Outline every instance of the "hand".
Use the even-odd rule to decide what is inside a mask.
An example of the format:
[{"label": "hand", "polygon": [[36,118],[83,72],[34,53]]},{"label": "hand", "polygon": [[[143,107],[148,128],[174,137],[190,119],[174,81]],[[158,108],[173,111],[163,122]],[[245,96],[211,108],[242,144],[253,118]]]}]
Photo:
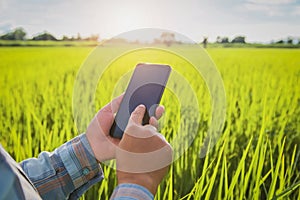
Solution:
[{"label": "hand", "polygon": [[[114,120],[114,116],[117,111],[118,110],[124,94],[123,94],[118,97],[114,99],[108,104],[101,109],[95,116],[89,125],[87,129],[86,134],[87,138],[95,156],[99,163],[111,159],[115,158],[115,150],[117,145],[119,144],[120,140],[115,138],[111,137],[109,133]],[[156,110],[156,118],[160,118],[164,112],[164,108],[162,106],[158,106]],[[157,123],[154,117],[149,122],[150,124]]]},{"label": "hand", "polygon": [[145,106],[141,105],[135,109],[130,118],[123,137],[120,142],[116,152],[117,168],[117,173],[118,183],[134,183],[145,187],[154,195],[156,194],[157,188],[163,178],[168,171],[168,167],[172,161],[172,148],[162,135],[157,132],[157,120],[153,117],[151,117],[149,125],[142,126],[142,121],[145,110]]}]

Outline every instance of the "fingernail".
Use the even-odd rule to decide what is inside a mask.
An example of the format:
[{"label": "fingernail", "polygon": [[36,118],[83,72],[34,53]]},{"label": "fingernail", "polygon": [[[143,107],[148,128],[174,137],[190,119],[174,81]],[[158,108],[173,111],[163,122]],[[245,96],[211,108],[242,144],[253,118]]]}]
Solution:
[{"label": "fingernail", "polygon": [[141,104],[137,107],[140,108],[144,108],[146,107],[142,104]]}]

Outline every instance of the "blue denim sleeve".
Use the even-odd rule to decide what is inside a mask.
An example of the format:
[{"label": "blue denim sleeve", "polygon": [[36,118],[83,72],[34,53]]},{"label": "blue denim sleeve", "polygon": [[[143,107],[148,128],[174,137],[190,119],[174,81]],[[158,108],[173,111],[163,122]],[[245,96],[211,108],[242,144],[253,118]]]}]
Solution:
[{"label": "blue denim sleeve", "polygon": [[144,187],[136,184],[132,184],[126,183],[124,184],[120,184],[115,188],[110,200],[153,200],[154,198],[153,194],[148,190]]},{"label": "blue denim sleeve", "polygon": [[22,161],[21,165],[23,169],[35,186],[43,199],[77,199],[93,185],[103,179],[103,173],[101,167],[97,162],[92,151],[85,134],[81,134],[81,135],[64,144],[51,153],[47,152],[42,152],[37,158],[33,158]]}]

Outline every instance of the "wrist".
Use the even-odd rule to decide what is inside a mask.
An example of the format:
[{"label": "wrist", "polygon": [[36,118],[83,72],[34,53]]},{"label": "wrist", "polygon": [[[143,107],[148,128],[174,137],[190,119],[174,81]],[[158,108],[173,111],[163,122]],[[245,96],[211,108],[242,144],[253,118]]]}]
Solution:
[{"label": "wrist", "polygon": [[[96,156],[100,154],[97,152],[96,143],[95,145],[96,138],[93,137],[93,134],[91,134],[88,132],[87,131],[86,136],[87,140],[90,146],[94,156],[98,163],[102,162],[101,161],[101,160],[100,156]],[[98,144],[99,146],[99,143]]]},{"label": "wrist", "polygon": [[124,183],[122,184],[118,184],[118,186],[114,189],[113,194],[112,194],[110,199],[112,200],[115,199],[123,199],[125,196],[131,199],[130,197],[132,197],[134,199],[153,200],[154,199],[154,195],[146,188],[140,185],[129,183]]},{"label": "wrist", "polygon": [[86,135],[87,139],[94,154],[96,160],[100,163],[105,161],[110,160],[115,158],[115,147],[118,143],[120,141],[112,139],[111,141],[109,137],[99,137],[100,134],[97,135],[89,132],[87,132]]}]

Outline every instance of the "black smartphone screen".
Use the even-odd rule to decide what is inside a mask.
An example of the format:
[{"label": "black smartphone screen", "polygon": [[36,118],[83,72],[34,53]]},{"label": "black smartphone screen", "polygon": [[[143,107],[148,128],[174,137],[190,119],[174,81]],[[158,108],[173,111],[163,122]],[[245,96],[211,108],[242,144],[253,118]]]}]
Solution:
[{"label": "black smartphone screen", "polygon": [[138,64],[135,69],[132,76],[125,93],[121,103],[113,124],[110,131],[110,136],[117,138],[122,138],[122,136],[126,127],[131,114],[138,105],[142,104],[146,106],[146,111],[143,120],[143,125],[148,124],[150,117],[155,115],[156,108],[160,101],[166,85],[169,76],[171,71],[171,67],[167,65],[151,64]]}]

